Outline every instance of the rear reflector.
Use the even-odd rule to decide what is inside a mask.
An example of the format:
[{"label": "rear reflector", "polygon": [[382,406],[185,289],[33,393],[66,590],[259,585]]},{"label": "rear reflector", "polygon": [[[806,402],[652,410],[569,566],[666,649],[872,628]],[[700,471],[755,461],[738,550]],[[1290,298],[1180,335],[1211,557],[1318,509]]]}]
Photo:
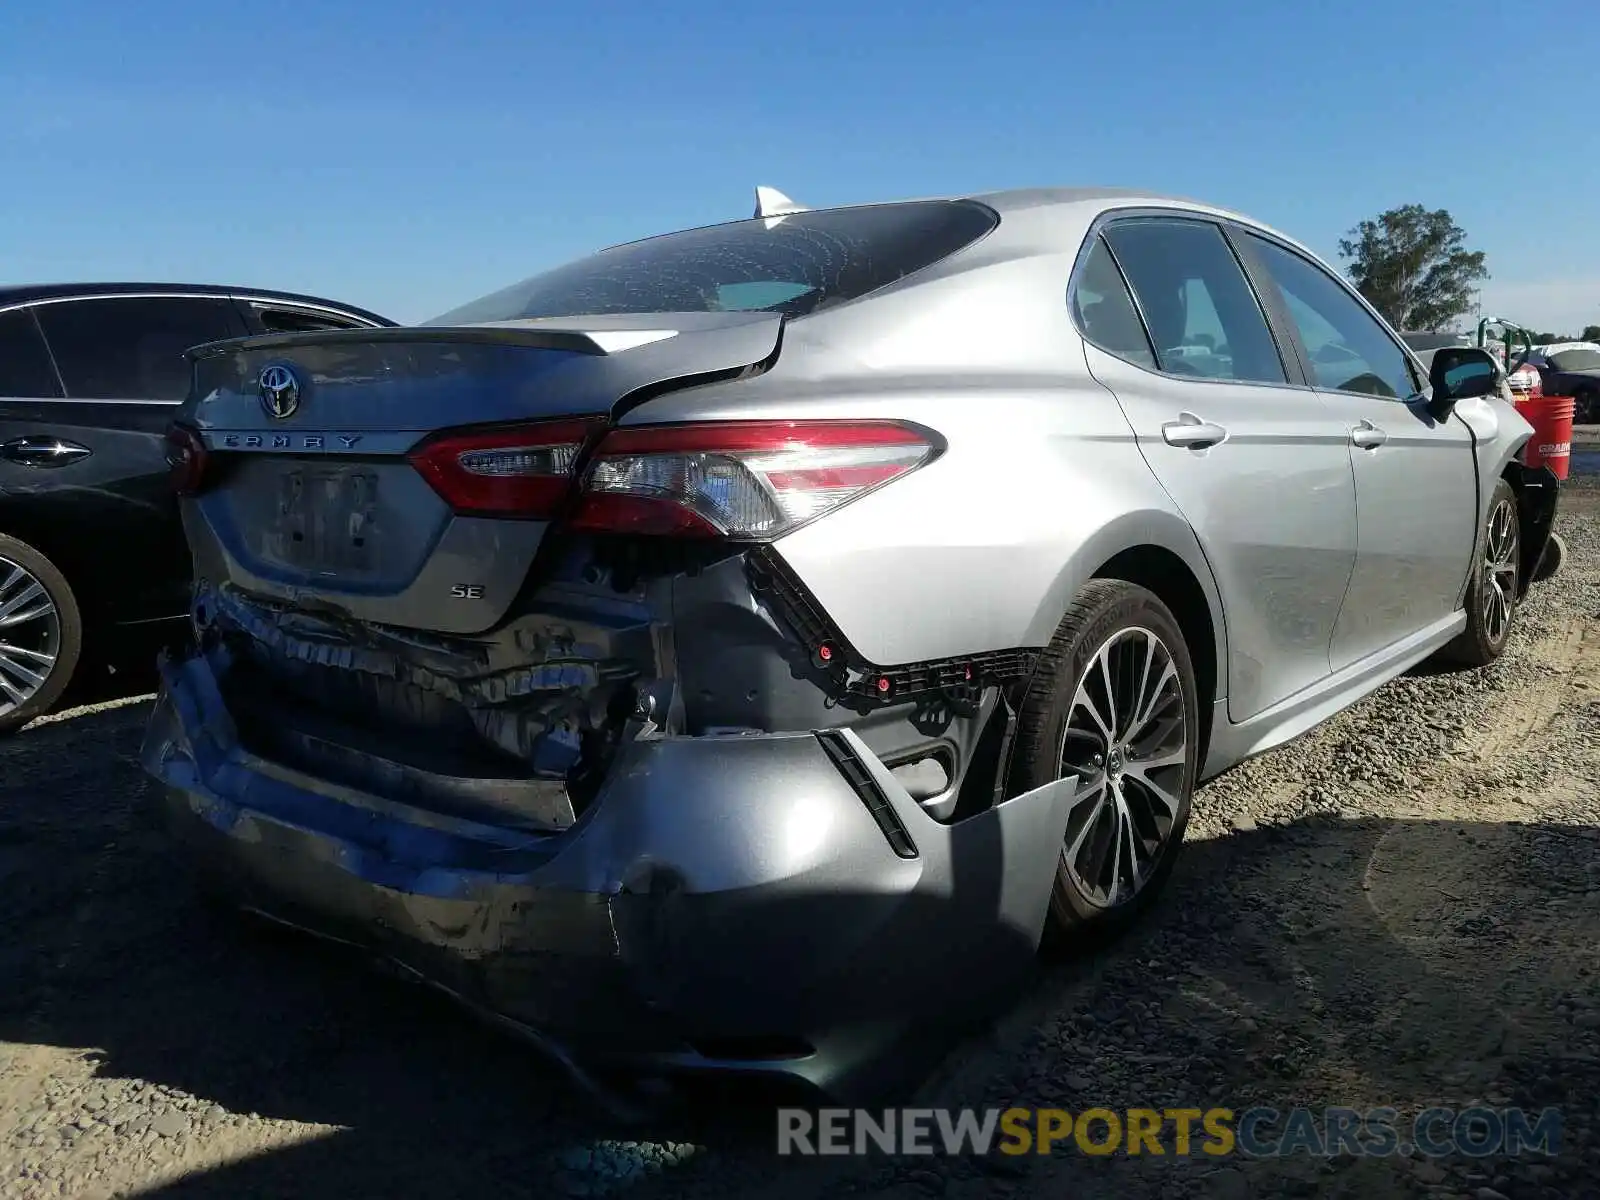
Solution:
[{"label": "rear reflector", "polygon": [[192,495],[203,488],[208,469],[208,451],[198,432],[189,426],[174,422],[167,430],[165,436],[165,455],[171,487],[178,495]]},{"label": "rear reflector", "polygon": [[568,496],[574,479],[574,468],[585,443],[606,424],[603,418],[552,421],[484,429],[450,431],[426,441],[409,454],[412,465],[457,513],[503,517],[550,518]]},{"label": "rear reflector", "polygon": [[937,453],[930,436],[898,421],[749,421],[634,428],[612,431],[598,445],[573,525],[585,529],[764,541],[776,538],[920,467]]}]

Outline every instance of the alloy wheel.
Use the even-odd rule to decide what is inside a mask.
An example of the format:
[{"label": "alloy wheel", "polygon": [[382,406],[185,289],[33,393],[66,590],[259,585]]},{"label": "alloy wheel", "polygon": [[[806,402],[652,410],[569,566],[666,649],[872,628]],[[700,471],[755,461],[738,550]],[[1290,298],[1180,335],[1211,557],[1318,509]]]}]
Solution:
[{"label": "alloy wheel", "polygon": [[0,556],[0,718],[27,703],[43,688],[55,667],[61,644],[61,626],[59,613],[45,586],[26,569],[6,558]]},{"label": "alloy wheel", "polygon": [[1154,872],[1171,837],[1179,811],[1188,751],[1184,694],[1171,652],[1159,636],[1142,627],[1118,631],[1095,651],[1080,681],[1069,709],[1060,751],[1061,777],[1076,776],[1081,783],[1069,816],[1062,856],[1062,865],[1083,898],[1098,908],[1118,908],[1136,897]]},{"label": "alloy wheel", "polygon": [[1498,643],[1508,630],[1516,597],[1519,541],[1515,511],[1511,499],[1501,499],[1492,510],[1488,520],[1485,543],[1484,572],[1484,630],[1491,641]]}]

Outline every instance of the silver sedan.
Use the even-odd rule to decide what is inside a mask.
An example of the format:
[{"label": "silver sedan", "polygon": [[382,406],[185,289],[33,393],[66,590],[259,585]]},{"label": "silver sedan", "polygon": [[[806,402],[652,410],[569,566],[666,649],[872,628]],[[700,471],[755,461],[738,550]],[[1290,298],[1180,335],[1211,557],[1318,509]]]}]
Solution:
[{"label": "silver sedan", "polygon": [[1486,664],[1505,647],[1519,599],[1544,567],[1558,481],[1518,459],[1532,428],[1497,395],[1493,361],[1476,347],[1440,348],[1427,370],[1359,295],[1305,247],[1250,218],[1187,200],[1083,188],[811,210],[764,190],[753,218],[649,238],[580,258],[414,328],[261,337],[201,347],[170,455],[196,569],[192,646],[169,660],[144,752],[173,832],[210,885],[247,907],[394,960],[545,1046],[581,1075],[597,1064],[782,1074],[843,1094],[881,1082],[891,1051],[1004,1001],[1040,951],[1121,929],[1159,894],[1176,860],[1197,783],[1313,727],[1427,657]]}]

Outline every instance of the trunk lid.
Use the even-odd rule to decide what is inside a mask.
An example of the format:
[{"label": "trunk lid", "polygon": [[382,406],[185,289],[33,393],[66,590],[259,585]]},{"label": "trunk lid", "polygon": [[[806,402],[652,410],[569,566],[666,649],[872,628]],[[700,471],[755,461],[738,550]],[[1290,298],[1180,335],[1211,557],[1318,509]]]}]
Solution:
[{"label": "trunk lid", "polygon": [[741,312],[633,315],[531,320],[469,326],[351,330],[253,338],[196,348],[194,386],[182,418],[197,431],[215,466],[214,482],[184,506],[191,542],[205,551],[211,579],[286,603],[359,621],[453,634],[478,634],[499,623],[522,588],[549,525],[543,518],[459,516],[407,456],[438,430],[577,417],[603,421],[664,390],[733,375],[768,363],[779,349],[783,319],[779,314]]}]

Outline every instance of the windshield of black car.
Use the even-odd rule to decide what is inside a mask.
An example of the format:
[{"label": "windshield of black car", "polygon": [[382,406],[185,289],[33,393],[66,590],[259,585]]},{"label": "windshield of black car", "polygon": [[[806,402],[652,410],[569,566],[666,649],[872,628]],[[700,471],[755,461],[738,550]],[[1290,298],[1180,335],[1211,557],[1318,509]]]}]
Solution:
[{"label": "windshield of black car", "polygon": [[565,264],[423,322],[430,327],[549,317],[667,312],[764,311],[801,317],[822,307],[859,298],[938,261],[983,237],[999,220],[987,207],[964,201],[921,201],[805,212],[781,217],[751,219],[663,235],[616,247]]},{"label": "windshield of black car", "polygon": [[1550,364],[1556,371],[1569,372],[1600,370],[1600,351],[1589,349],[1574,349],[1555,353],[1549,357]]}]

